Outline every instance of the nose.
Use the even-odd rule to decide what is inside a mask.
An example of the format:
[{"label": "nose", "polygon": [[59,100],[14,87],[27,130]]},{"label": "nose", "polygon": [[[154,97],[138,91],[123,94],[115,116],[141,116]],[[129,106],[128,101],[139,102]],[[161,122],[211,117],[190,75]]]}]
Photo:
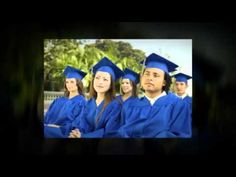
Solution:
[{"label": "nose", "polygon": [[148,81],[152,81],[153,79],[153,77],[152,76],[148,76],[147,79]]},{"label": "nose", "polygon": [[98,84],[102,84],[103,83],[102,79],[99,79],[98,82]]},{"label": "nose", "polygon": [[99,79],[98,82],[101,83],[103,82],[103,79]]}]

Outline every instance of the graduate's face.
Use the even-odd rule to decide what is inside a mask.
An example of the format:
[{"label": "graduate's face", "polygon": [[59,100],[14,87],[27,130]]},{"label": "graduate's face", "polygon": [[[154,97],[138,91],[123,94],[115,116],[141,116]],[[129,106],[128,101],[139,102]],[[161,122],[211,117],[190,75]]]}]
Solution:
[{"label": "graduate's face", "polygon": [[187,83],[183,82],[180,82],[176,81],[175,84],[175,92],[180,96],[184,94],[185,93],[188,86]]},{"label": "graduate's face", "polygon": [[126,94],[127,93],[128,93],[132,92],[132,88],[133,90],[131,83],[129,79],[122,79],[121,84],[122,91]]},{"label": "graduate's face", "polygon": [[163,86],[165,86],[164,73],[165,72],[161,70],[156,68],[146,68],[143,75],[142,75],[141,79],[141,83],[142,87],[145,91],[152,92],[157,92],[161,91]]},{"label": "graduate's face", "polygon": [[69,92],[73,92],[78,91],[78,88],[76,83],[76,79],[74,78],[66,78],[66,87]]},{"label": "graduate's face", "polygon": [[97,93],[104,93],[108,91],[110,87],[111,83],[111,76],[110,74],[106,72],[98,71],[95,75],[94,81],[93,86],[94,84],[94,88]]}]

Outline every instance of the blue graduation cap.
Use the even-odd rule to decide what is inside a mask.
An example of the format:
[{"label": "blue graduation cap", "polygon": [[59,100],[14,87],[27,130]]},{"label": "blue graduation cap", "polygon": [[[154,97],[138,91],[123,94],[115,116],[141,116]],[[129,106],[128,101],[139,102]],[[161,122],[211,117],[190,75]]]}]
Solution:
[{"label": "blue graduation cap", "polygon": [[146,60],[141,61],[141,64],[145,65],[145,68],[157,68],[162,70],[168,74],[170,72],[176,71],[176,68],[179,66],[174,63],[154,53],[150,54],[146,59]]},{"label": "blue graduation cap", "polygon": [[87,73],[81,71],[77,69],[70,66],[67,66],[64,71],[64,76],[65,74],[66,78],[77,78],[81,80],[84,78]]},{"label": "blue graduation cap", "polygon": [[135,72],[127,68],[124,70],[124,74],[123,78],[125,79],[129,79],[137,84],[139,83],[139,74],[138,74]]},{"label": "blue graduation cap", "polygon": [[175,80],[179,82],[183,82],[187,83],[187,80],[193,78],[191,76],[181,73],[179,73],[173,76],[177,79]]},{"label": "blue graduation cap", "polygon": [[121,77],[122,77],[124,73],[123,72],[122,70],[121,70],[113,63],[106,57],[105,57],[101,59],[97,64],[93,66],[92,70],[94,74],[98,71],[107,72],[110,74],[111,74],[113,80],[115,81]]}]

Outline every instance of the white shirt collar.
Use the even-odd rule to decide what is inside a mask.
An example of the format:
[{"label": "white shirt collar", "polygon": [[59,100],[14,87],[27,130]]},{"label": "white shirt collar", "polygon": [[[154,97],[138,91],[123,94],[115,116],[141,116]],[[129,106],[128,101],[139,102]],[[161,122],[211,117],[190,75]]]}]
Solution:
[{"label": "white shirt collar", "polygon": [[187,93],[185,93],[181,96],[180,96],[176,94],[176,96],[177,96],[182,99],[184,99],[187,95]]},{"label": "white shirt collar", "polygon": [[149,101],[152,106],[160,97],[167,95],[166,94],[166,93],[164,90],[161,94],[154,98],[151,98],[149,97],[145,94],[144,93],[145,96]]}]

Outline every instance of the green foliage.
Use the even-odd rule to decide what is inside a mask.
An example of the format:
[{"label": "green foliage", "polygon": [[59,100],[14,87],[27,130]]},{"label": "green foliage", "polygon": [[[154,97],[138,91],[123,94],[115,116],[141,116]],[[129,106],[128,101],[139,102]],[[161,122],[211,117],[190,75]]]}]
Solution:
[{"label": "green foliage", "polygon": [[96,40],[94,44],[89,44],[82,46],[85,41],[72,39],[45,39],[44,42],[44,90],[53,90],[57,91],[63,89],[63,72],[64,68],[68,65],[80,69],[88,74],[83,80],[85,87],[88,87],[90,82],[91,76],[90,68],[99,61],[102,57],[106,56],[112,60],[119,68],[123,70],[127,67],[139,73],[143,67],[138,63],[145,58],[145,54],[142,50],[133,49],[129,43],[120,41],[118,42],[107,39],[105,40]]}]

